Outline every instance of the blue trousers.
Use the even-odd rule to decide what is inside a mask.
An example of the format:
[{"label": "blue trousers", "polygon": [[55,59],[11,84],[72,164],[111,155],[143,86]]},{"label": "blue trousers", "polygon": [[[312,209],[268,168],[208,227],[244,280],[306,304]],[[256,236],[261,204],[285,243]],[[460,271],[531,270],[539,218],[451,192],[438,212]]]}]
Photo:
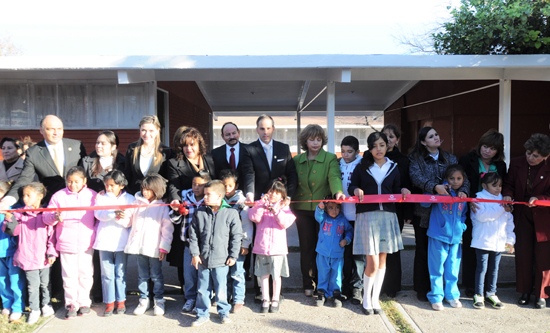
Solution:
[{"label": "blue trousers", "polygon": [[199,264],[198,275],[198,292],[196,301],[197,317],[210,317],[209,311],[211,303],[211,293],[213,288],[215,295],[215,300],[217,304],[217,311],[220,316],[228,316],[231,306],[227,300],[227,278],[229,270],[229,266],[225,266],[207,269],[201,264]]},{"label": "blue trousers", "polygon": [[430,237],[428,237],[428,264],[431,286],[431,291],[427,294],[428,300],[432,303],[442,303],[444,298],[448,300],[460,298],[460,293],[457,285],[461,258],[461,244],[448,244]]},{"label": "blue trousers", "polygon": [[136,255],[138,267],[138,287],[140,294],[140,298],[144,299],[149,297],[148,280],[151,279],[153,283],[153,291],[155,299],[163,299],[164,287],[164,282],[162,270],[162,261],[159,260],[159,258],[154,258],[143,255]]},{"label": "blue trousers", "polygon": [[234,304],[244,304],[245,295],[246,289],[246,285],[244,263],[247,255],[239,255],[239,256],[234,266],[229,267],[229,272],[227,288],[229,296],[232,296]]},{"label": "blue trousers", "polygon": [[24,309],[24,296],[26,285],[24,273],[20,268],[13,265],[13,256],[0,258],[0,296],[2,300],[3,308],[10,309],[15,313],[22,313]]},{"label": "blue trousers", "polygon": [[496,252],[478,249],[475,249],[476,251],[477,262],[475,276],[475,293],[483,296],[485,287],[485,281],[487,281],[487,286],[485,296],[488,297],[496,295],[499,265],[501,257],[501,252]]},{"label": "blue trousers", "polygon": [[318,274],[318,285],[317,289],[318,291],[322,290],[325,291],[325,296],[332,297],[334,291],[341,291],[342,283],[342,273],[344,258],[332,258],[317,254],[316,262],[317,266]]},{"label": "blue trousers", "polygon": [[128,255],[122,251],[117,252],[105,251],[99,251],[101,274],[103,297],[103,303],[113,303],[114,301],[121,302],[126,300],[126,275],[127,259]]},{"label": "blue trousers", "polygon": [[184,295],[185,295],[186,300],[196,300],[197,296],[197,283],[198,281],[197,270],[191,265],[192,257],[189,252],[189,246],[185,246],[184,251],[183,257],[184,279],[185,283],[184,285],[185,291]]}]

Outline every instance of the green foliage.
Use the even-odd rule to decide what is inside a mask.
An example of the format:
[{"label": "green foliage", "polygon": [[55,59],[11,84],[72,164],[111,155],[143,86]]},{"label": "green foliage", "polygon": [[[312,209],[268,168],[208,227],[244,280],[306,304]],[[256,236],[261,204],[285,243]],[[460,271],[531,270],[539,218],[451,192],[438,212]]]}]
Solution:
[{"label": "green foliage", "polygon": [[550,54],[550,0],[462,0],[460,8],[451,9],[452,21],[443,25],[443,31],[432,35],[436,53],[443,54]]}]

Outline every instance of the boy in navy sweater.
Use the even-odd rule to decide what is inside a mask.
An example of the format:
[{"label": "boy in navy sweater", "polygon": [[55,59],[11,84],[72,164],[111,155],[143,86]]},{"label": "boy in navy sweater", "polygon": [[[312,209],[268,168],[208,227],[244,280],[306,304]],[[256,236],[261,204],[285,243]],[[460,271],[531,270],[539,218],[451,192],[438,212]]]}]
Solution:
[{"label": "boy in navy sweater", "polygon": [[325,302],[325,297],[332,297],[334,307],[341,307],[342,303],[340,299],[340,295],[342,286],[342,273],[344,258],[344,247],[351,242],[353,235],[353,228],[346,218],[341,212],[341,204],[334,202],[325,203],[321,202],[316,208],[315,215],[316,220],[320,223],[320,228],[318,241],[316,249],[317,254],[318,282],[318,294],[316,302],[316,306],[323,306]]}]

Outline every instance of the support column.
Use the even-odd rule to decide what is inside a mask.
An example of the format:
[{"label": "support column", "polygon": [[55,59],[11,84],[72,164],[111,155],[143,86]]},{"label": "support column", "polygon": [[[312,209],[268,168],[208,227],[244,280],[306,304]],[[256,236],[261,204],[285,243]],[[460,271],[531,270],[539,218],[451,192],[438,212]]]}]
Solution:
[{"label": "support column", "polygon": [[511,118],[511,80],[507,79],[501,79],[499,86],[499,132],[503,134],[504,138],[504,145],[505,161],[508,167],[509,166],[510,160]]},{"label": "support column", "polygon": [[328,136],[327,151],[335,154],[335,81],[327,81],[327,132]]},{"label": "support column", "polygon": [[297,137],[296,138],[297,146],[296,150],[297,154],[300,154],[301,152],[299,139],[301,130],[301,113],[298,109],[296,117],[297,123],[297,134],[296,132]]}]

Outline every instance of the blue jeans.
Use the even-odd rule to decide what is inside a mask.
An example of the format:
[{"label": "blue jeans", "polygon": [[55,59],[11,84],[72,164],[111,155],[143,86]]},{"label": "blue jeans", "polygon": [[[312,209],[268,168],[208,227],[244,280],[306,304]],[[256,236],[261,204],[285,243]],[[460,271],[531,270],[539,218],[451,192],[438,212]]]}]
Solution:
[{"label": "blue jeans", "polygon": [[227,278],[229,270],[229,266],[224,266],[210,269],[206,268],[201,264],[199,264],[198,275],[198,291],[196,303],[197,313],[197,317],[210,317],[209,311],[211,303],[211,298],[212,286],[215,293],[215,300],[217,304],[217,311],[220,316],[228,316],[231,307],[227,300]]},{"label": "blue jeans", "polygon": [[140,294],[140,298],[144,299],[148,298],[149,294],[148,285],[148,280],[151,279],[153,283],[153,293],[155,299],[163,299],[164,287],[164,281],[162,271],[162,261],[159,260],[159,258],[154,258],[142,255],[136,255],[137,259],[138,267],[138,287]]},{"label": "blue jeans", "polygon": [[457,299],[461,296],[457,285],[461,258],[461,244],[447,244],[428,236],[428,263],[431,285],[431,291],[427,294],[428,300],[432,303],[441,303],[444,298],[448,300]]},{"label": "blue jeans", "polygon": [[114,301],[121,302],[126,300],[126,280],[127,254],[122,251],[115,252],[107,251],[99,251],[103,297],[103,303],[113,303]]},{"label": "blue jeans", "polygon": [[476,253],[477,261],[475,279],[475,293],[483,296],[484,292],[484,285],[487,278],[488,285],[484,296],[488,297],[496,295],[499,265],[501,257],[501,252],[497,252],[475,249]]},{"label": "blue jeans", "polygon": [[185,246],[184,250],[183,259],[184,276],[185,284],[184,286],[185,290],[185,296],[186,300],[196,300],[197,296],[197,285],[198,279],[197,274],[197,270],[191,265],[192,257],[189,252],[189,246]]},{"label": "blue jeans", "polygon": [[318,284],[317,288],[318,292],[322,290],[325,292],[325,296],[329,297],[333,297],[333,291],[341,291],[342,283],[342,273],[344,258],[332,258],[317,254],[316,262],[318,271]]},{"label": "blue jeans", "polygon": [[244,304],[245,295],[246,289],[246,285],[244,263],[247,255],[239,255],[239,256],[235,264],[229,268],[229,271],[227,287],[228,293],[233,299],[233,304]]},{"label": "blue jeans", "polygon": [[24,296],[26,285],[26,280],[23,272],[20,268],[13,265],[13,256],[0,258],[0,295],[2,300],[3,308],[10,309],[15,313],[22,313],[24,308]]}]

